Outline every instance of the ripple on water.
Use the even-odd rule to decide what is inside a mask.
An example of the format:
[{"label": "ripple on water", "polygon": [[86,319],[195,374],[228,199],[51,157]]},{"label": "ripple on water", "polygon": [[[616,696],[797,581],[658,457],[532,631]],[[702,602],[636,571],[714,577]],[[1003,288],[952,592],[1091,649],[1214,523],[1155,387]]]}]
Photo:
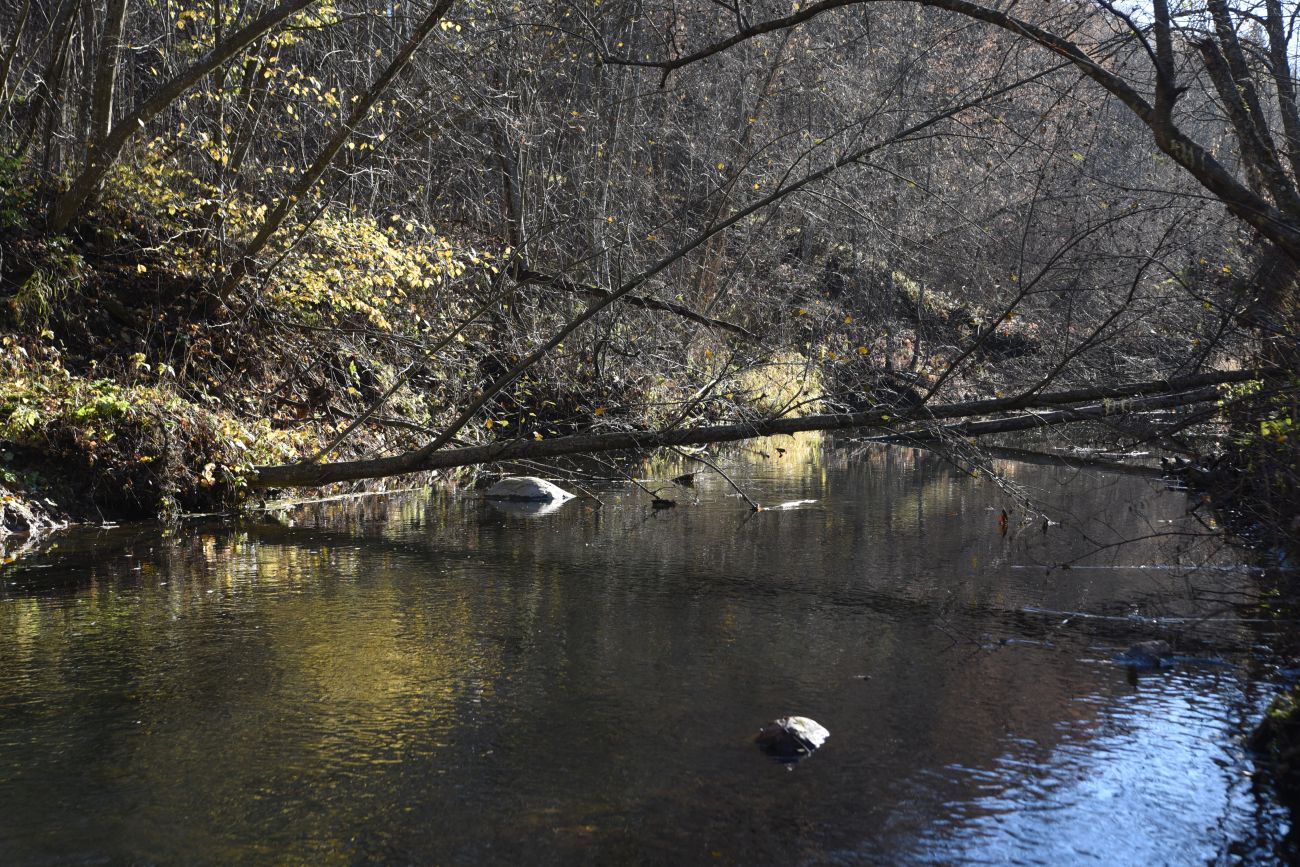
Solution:
[{"label": "ripple on water", "polygon": [[[1256,800],[1235,721],[1224,718],[1223,707],[1244,702],[1237,675],[1201,672],[1146,679],[1135,693],[1085,698],[1102,709],[1099,717],[1082,732],[1076,732],[1043,754],[1034,743],[1015,743],[988,768],[948,767],[944,772],[948,779],[965,781],[977,794],[973,797],[944,804],[945,816],[908,848],[905,859],[923,863],[1058,864],[1088,862],[1121,865],[1210,863],[1227,856],[1229,846],[1254,834]],[[1211,828],[1216,839],[1205,839]]]}]

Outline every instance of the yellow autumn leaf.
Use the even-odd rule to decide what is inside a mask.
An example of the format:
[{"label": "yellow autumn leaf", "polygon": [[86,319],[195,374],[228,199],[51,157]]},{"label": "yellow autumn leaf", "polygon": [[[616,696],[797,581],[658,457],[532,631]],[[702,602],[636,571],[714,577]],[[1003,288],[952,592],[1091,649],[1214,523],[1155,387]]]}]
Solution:
[{"label": "yellow autumn leaf", "polygon": [[593,414],[598,417],[604,414],[607,408],[604,407],[599,407],[595,409]]},{"label": "yellow autumn leaf", "polygon": [[147,272],[147,267],[143,264],[137,264],[136,268],[137,272],[142,274]]}]

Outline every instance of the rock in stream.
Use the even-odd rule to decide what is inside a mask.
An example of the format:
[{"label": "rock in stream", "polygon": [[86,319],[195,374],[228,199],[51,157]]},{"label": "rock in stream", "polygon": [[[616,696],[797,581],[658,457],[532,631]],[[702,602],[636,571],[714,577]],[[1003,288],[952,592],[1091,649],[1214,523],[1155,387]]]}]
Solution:
[{"label": "rock in stream", "polygon": [[1166,640],[1150,640],[1136,643],[1116,658],[1117,662],[1136,668],[1152,669],[1170,666],[1175,662],[1172,647]]},{"label": "rock in stream", "polygon": [[573,498],[573,495],[554,484],[542,478],[530,476],[507,476],[494,483],[483,495],[488,499],[533,502],[562,502]]},{"label": "rock in stream", "polygon": [[757,744],[766,752],[782,759],[797,759],[809,755],[825,743],[830,734],[827,729],[810,718],[798,716],[790,716],[770,722],[761,729],[755,739]]}]

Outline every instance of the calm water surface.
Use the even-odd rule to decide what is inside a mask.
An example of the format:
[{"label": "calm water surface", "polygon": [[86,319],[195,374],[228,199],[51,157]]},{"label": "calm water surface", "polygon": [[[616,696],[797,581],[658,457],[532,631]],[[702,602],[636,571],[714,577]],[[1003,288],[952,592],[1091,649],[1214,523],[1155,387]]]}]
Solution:
[{"label": "calm water surface", "polygon": [[[651,511],[644,493],[611,483],[596,487],[604,505],[578,500],[542,517],[508,513],[469,494],[434,493],[298,508],[273,520],[189,527],[175,539],[136,529],[65,538],[53,553],[0,571],[0,864],[128,863],[478,863],[1143,864],[1268,863],[1287,827],[1239,744],[1249,722],[1275,690],[1255,656],[1267,630],[1191,600],[1205,591],[1228,595],[1251,579],[1213,540],[1193,538],[1183,496],[1141,479],[1003,463],[1007,481],[1046,505],[1058,528],[1013,519],[1000,535],[996,511],[1016,505],[1014,492],[921,452],[883,447],[859,453],[788,440],[732,455],[723,467],[763,504],[816,501],[752,515],[721,478],[704,476],[675,510]],[[825,748],[798,765],[780,765],[756,751],[751,736],[763,722],[792,712],[814,717],[833,733]],[[1206,660],[1136,677],[1112,658],[1129,643],[1159,636]],[[686,467],[659,463],[642,470],[666,478]]]}]

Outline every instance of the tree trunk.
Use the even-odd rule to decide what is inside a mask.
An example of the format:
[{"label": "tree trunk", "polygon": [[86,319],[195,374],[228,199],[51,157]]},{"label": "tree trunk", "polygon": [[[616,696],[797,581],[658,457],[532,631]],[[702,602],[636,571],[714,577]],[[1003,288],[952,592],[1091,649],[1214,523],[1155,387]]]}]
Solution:
[{"label": "tree trunk", "polygon": [[1150,394],[1152,405],[1170,405],[1169,401],[1213,400],[1219,393],[1209,385],[1260,378],[1261,370],[1222,372],[1182,378],[936,406],[907,408],[879,407],[863,412],[766,419],[735,424],[651,431],[626,431],[602,434],[582,434],[543,440],[515,440],[439,451],[417,450],[390,457],[319,465],[308,463],[256,467],[247,482],[255,488],[318,486],[332,483],[503,461],[550,458],[567,455],[725,442],[805,431],[824,431],[883,427],[900,422],[969,417],[1008,411],[1066,405],[1091,400],[1136,400],[1132,403],[1103,404],[1099,409],[1089,409],[1079,420],[1119,414],[1146,406],[1139,399]]},{"label": "tree trunk", "polygon": [[9,85],[9,78],[31,10],[31,0],[24,0],[23,6],[14,27],[9,45],[4,49],[3,56],[0,56],[0,119],[7,112],[10,100]]},{"label": "tree trunk", "polygon": [[113,112],[113,99],[119,65],[125,21],[129,4],[128,0],[109,0],[107,12],[100,41],[91,97],[91,116],[88,140],[88,151],[93,151],[108,136]]}]

